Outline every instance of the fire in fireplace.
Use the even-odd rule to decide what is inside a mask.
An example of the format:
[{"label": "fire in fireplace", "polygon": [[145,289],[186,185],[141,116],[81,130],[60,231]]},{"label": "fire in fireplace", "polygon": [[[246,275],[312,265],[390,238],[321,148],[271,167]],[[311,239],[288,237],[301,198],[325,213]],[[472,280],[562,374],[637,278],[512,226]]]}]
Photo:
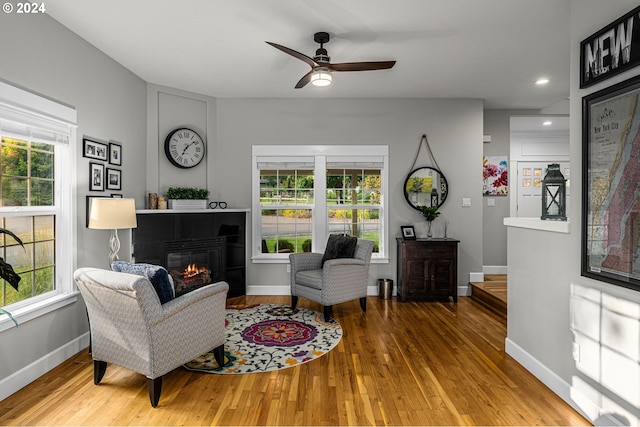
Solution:
[{"label": "fire in fireplace", "polygon": [[164,249],[167,268],[173,280],[177,296],[215,281],[224,280],[224,237],[219,238],[173,241],[164,242]]},{"label": "fire in fireplace", "polygon": [[187,286],[191,286],[195,284],[207,284],[211,281],[209,269],[207,267],[201,266],[193,263],[188,265],[181,273],[181,278]]}]

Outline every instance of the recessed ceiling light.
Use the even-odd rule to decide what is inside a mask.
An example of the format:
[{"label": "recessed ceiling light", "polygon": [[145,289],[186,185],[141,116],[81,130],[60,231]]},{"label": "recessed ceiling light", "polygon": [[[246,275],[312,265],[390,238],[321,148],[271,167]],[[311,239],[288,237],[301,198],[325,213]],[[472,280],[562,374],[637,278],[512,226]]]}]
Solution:
[{"label": "recessed ceiling light", "polygon": [[549,126],[553,123],[550,121],[545,121],[544,123],[543,121],[543,126]]},{"label": "recessed ceiling light", "polygon": [[540,78],[534,83],[537,85],[544,85],[550,82],[548,78]]}]

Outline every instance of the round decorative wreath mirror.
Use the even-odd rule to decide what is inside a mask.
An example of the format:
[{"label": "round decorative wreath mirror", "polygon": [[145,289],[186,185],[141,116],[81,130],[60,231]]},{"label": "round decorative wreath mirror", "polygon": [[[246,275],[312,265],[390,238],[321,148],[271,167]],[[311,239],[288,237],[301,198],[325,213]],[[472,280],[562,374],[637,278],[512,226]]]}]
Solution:
[{"label": "round decorative wreath mirror", "polygon": [[430,167],[420,167],[410,172],[404,183],[404,196],[410,206],[419,211],[419,206],[441,206],[447,198],[448,192],[448,183],[442,172],[437,169]]}]

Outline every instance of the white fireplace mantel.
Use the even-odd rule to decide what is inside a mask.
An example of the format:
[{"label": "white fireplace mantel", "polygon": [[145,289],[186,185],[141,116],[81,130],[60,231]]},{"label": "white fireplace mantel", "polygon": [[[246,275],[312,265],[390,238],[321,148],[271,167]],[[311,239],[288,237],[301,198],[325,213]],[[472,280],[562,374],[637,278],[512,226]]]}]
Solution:
[{"label": "white fireplace mantel", "polygon": [[165,214],[188,213],[209,213],[213,214],[217,213],[250,212],[251,209],[245,208],[221,209],[218,208],[214,209],[152,209],[146,209],[136,210],[136,214]]}]

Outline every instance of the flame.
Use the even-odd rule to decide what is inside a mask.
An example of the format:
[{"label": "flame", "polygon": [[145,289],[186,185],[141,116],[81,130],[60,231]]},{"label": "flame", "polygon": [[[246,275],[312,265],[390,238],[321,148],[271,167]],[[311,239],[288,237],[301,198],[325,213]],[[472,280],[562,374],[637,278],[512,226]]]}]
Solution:
[{"label": "flame", "polygon": [[189,278],[193,277],[202,273],[208,273],[208,270],[204,267],[199,267],[195,264],[190,264],[183,270],[182,274],[184,278]]}]

